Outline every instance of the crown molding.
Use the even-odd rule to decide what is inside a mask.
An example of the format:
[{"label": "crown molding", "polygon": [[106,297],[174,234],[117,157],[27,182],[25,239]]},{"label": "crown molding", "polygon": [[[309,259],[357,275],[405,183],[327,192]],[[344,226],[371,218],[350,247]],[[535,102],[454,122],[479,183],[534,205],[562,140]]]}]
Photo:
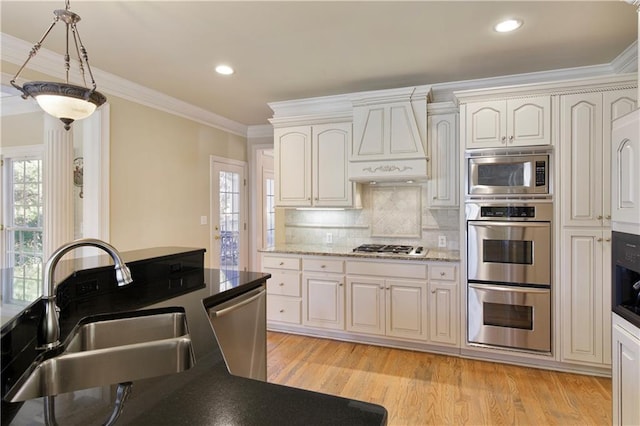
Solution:
[{"label": "crown molding", "polygon": [[[247,137],[247,126],[157,91],[148,88],[99,69],[91,67],[95,80],[100,83],[98,91],[150,107],[237,135]],[[38,50],[37,60],[31,60],[26,68],[64,80],[65,76],[61,56],[45,48]],[[0,33],[2,60],[21,66],[29,52],[33,46],[28,42],[4,33]],[[72,83],[82,84],[79,80]]]}]

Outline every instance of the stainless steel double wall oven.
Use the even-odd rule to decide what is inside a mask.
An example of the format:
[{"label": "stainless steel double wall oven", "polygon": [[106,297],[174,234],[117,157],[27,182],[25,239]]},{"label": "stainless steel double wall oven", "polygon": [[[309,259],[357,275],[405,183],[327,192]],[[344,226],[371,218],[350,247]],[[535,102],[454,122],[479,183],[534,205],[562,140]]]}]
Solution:
[{"label": "stainless steel double wall oven", "polygon": [[[516,152],[502,151],[498,153],[467,153],[467,198],[465,208],[467,223],[467,335],[469,344],[507,348],[545,353],[551,353],[552,232],[553,206],[550,193],[550,152]],[[488,165],[490,169],[478,170],[478,166]],[[482,181],[492,183],[484,186]]]}]

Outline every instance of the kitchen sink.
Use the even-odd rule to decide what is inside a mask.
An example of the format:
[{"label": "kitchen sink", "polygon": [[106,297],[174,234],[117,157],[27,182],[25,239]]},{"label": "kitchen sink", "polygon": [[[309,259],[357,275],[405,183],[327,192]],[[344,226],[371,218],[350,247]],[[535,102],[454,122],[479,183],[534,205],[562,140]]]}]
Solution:
[{"label": "kitchen sink", "polygon": [[49,396],[95,387],[127,382],[176,373],[187,370],[195,364],[191,340],[188,330],[185,312],[180,308],[167,308],[88,318],[82,321],[72,334],[63,352],[59,355],[45,360],[32,366],[8,392],[6,400],[16,402],[40,397]]}]

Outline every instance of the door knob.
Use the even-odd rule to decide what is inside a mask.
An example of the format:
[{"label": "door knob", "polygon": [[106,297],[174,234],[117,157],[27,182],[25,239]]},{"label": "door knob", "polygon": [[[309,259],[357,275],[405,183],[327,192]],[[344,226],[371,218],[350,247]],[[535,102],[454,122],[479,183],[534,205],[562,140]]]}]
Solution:
[{"label": "door knob", "polygon": [[220,240],[221,236],[220,238],[220,235],[217,235],[213,238],[216,240]]}]

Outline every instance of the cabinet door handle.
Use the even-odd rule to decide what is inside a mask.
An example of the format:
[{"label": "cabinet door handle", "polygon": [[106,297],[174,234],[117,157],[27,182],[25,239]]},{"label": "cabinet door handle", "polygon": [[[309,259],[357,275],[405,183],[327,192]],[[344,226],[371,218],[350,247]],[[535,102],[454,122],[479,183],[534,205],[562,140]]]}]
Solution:
[{"label": "cabinet door handle", "polygon": [[610,220],[611,219],[611,215],[606,215],[605,219]]},{"label": "cabinet door handle", "polygon": [[280,281],[279,286],[284,286],[284,284],[285,283],[281,282]]},{"label": "cabinet door handle", "polygon": [[432,292],[430,293],[435,294],[436,292],[436,290],[434,289],[430,291]]},{"label": "cabinet door handle", "polygon": [[509,143],[513,143],[514,139],[514,136],[512,135],[510,136],[509,137]]},{"label": "cabinet door handle", "polygon": [[322,264],[324,265],[321,265],[322,270],[323,269],[326,268],[326,265]]},{"label": "cabinet door handle", "polygon": [[285,263],[281,261],[279,264],[281,266],[285,265],[283,264]]},{"label": "cabinet door handle", "polygon": [[344,285],[341,283],[338,285],[341,287]]},{"label": "cabinet door handle", "polygon": [[501,140],[502,144],[506,144],[506,136],[502,136]]},{"label": "cabinet door handle", "polygon": [[380,286],[380,289],[384,290],[384,286]]},{"label": "cabinet door handle", "polygon": [[597,238],[598,243],[599,242],[602,242],[603,240],[603,238]]},{"label": "cabinet door handle", "polygon": [[611,240],[611,238],[607,238],[606,237],[605,242],[610,242]]},{"label": "cabinet door handle", "polygon": [[444,272],[440,272],[440,276],[443,277],[447,274]]},{"label": "cabinet door handle", "polygon": [[597,218],[597,220],[602,220],[603,218],[603,216],[602,215],[598,215]]}]

